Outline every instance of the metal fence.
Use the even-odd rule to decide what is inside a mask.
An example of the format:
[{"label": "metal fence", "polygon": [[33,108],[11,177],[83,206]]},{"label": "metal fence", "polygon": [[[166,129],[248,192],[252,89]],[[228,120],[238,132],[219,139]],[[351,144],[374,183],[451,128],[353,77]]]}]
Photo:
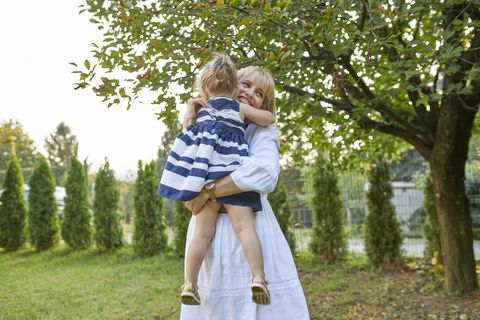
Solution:
[{"label": "metal fence", "polygon": [[[424,197],[423,190],[419,189],[411,182],[391,181],[394,193],[392,202],[396,209],[396,214],[405,238],[402,244],[404,256],[423,257],[425,246],[425,240],[423,236],[422,225],[425,218],[425,214],[422,209]],[[363,233],[364,229],[364,219],[368,211],[365,196],[369,186],[366,174],[355,172],[338,174],[338,183],[345,211],[345,224],[348,247],[349,252],[364,253]],[[312,212],[309,203],[311,196],[312,176],[307,169],[288,169],[284,172],[284,183],[286,184],[292,209],[292,223],[295,232],[297,249],[307,250],[311,239],[311,229],[314,222]],[[470,206],[472,217],[474,237],[474,249],[476,259],[480,259],[480,180],[466,182],[466,192],[470,200]]]}]

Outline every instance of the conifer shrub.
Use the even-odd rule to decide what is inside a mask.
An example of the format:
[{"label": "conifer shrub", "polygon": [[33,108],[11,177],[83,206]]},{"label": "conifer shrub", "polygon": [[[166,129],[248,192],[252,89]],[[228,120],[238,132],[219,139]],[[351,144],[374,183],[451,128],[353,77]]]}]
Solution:
[{"label": "conifer shrub", "polygon": [[29,207],[28,212],[28,226],[30,243],[35,249],[41,251],[54,247],[59,242],[59,227],[57,207],[57,203],[54,195],[56,183],[50,168],[45,158],[41,157],[34,169],[29,181],[30,190],[28,200]]},{"label": "conifer shrub", "polygon": [[110,169],[108,160],[105,158],[105,164],[100,167],[95,179],[95,196],[93,204],[94,238],[98,250],[104,252],[113,252],[123,246],[123,231],[121,221],[122,217],[118,212],[120,198],[120,194],[114,174],[114,171]]},{"label": "conifer shrub", "polygon": [[396,216],[395,208],[391,201],[393,194],[393,189],[390,182],[391,179],[389,166],[385,160],[379,159],[371,168],[368,177],[370,185],[366,195],[367,201],[368,213],[365,219],[365,232],[364,239],[366,252],[370,261],[374,266],[378,266],[388,262],[399,260],[401,257],[401,245],[403,238],[398,220]]},{"label": "conifer shrub", "polygon": [[333,165],[327,164],[325,160],[318,158],[314,164],[313,175],[312,196],[310,203],[313,213],[314,223],[312,229],[312,239],[310,243],[310,249],[315,255],[320,256],[330,261],[336,260],[342,258],[346,251],[346,244],[344,226],[344,211],[343,204],[340,198],[340,191],[338,186],[338,182]]},{"label": "conifer shrub", "polygon": [[154,160],[143,168],[142,161],[139,160],[137,178],[135,183],[134,198],[134,223],[133,244],[134,252],[140,255],[147,255],[151,256],[160,252],[167,247],[168,239],[166,233],[166,226],[164,220],[163,198],[156,194],[159,183],[156,167]]},{"label": "conifer shrub", "polygon": [[174,235],[174,248],[177,253],[183,255],[185,254],[186,244],[186,240],[189,223],[192,216],[191,211],[186,208],[184,203],[179,201],[175,201],[174,204],[175,211],[173,223]]},{"label": "conifer shrub", "polygon": [[284,183],[284,179],[283,172],[280,172],[277,184],[275,188],[272,192],[268,194],[268,199],[274,213],[276,217],[280,227],[293,254],[295,251],[295,235],[291,227],[292,215],[292,211],[290,202],[288,198],[288,194],[286,185]]},{"label": "conifer shrub", "polygon": [[25,244],[27,237],[27,211],[23,185],[24,181],[20,164],[13,148],[12,149],[11,157],[1,186],[5,189],[0,197],[0,246],[7,251],[16,251]]},{"label": "conifer shrub", "polygon": [[435,194],[432,175],[430,170],[428,171],[425,178],[424,193],[424,197],[423,208],[426,213],[426,218],[424,223],[422,226],[423,234],[426,239],[426,246],[424,251],[424,255],[426,259],[431,259],[435,256],[435,252],[438,252],[437,257],[437,263],[441,263],[441,250],[440,233],[439,226],[438,217],[435,204]]},{"label": "conifer shrub", "polygon": [[78,160],[76,156],[70,158],[70,166],[68,172],[67,180],[65,185],[66,191],[64,214],[61,225],[61,234],[62,238],[69,247],[75,250],[80,250],[88,248],[91,244],[92,240],[92,231],[90,205],[88,199],[88,191],[83,166]]}]

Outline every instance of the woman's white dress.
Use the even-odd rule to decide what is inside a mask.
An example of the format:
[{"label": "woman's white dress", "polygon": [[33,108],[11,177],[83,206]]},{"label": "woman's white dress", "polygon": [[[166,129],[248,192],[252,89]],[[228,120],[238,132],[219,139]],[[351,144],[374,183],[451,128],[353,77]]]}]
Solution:
[{"label": "woman's white dress", "polygon": [[[251,123],[247,128],[245,136],[250,146],[250,156],[231,176],[237,186],[244,191],[260,191],[263,210],[255,213],[254,221],[256,229],[262,244],[266,277],[271,295],[271,304],[264,306],[251,301],[251,271],[240,241],[233,230],[228,214],[220,213],[217,221],[215,234],[207,250],[205,259],[200,270],[198,281],[201,305],[197,306],[182,305],[180,320],[308,320],[309,315],[304,295],[290,249],[267,199],[267,194],[275,188],[280,170],[278,154],[279,141],[275,124],[264,128]],[[191,218],[187,236],[187,249],[192,238],[195,225],[195,217]]]}]

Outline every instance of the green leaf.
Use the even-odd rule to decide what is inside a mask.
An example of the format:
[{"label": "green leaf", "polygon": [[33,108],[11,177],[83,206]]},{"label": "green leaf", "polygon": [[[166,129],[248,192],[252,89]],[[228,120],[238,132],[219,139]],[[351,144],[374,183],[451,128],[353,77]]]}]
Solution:
[{"label": "green leaf", "polygon": [[444,34],[444,40],[448,40],[455,32],[454,30],[447,30]]},{"label": "green leaf", "polygon": [[417,106],[418,106],[427,102],[429,97],[427,96],[429,95],[424,95],[421,99],[417,100],[416,105]]},{"label": "green leaf", "polygon": [[87,60],[85,60],[84,64],[88,71],[89,69],[90,71],[90,66],[91,66],[89,61]]},{"label": "green leaf", "polygon": [[473,93],[472,88],[473,90],[473,86],[467,86],[469,87],[465,87],[461,89],[458,93],[458,94],[463,95],[469,95]]},{"label": "green leaf", "polygon": [[430,95],[430,100],[433,101],[440,101],[443,97],[443,95],[436,93],[434,93]]},{"label": "green leaf", "polygon": [[272,9],[270,3],[271,2],[267,2],[264,7],[263,10],[268,13],[272,12]]},{"label": "green leaf", "polygon": [[452,56],[457,56],[462,52],[464,51],[464,48],[461,46],[459,46],[455,48],[451,53]]},{"label": "green leaf", "polygon": [[76,67],[77,67],[79,66],[75,63],[68,63]]}]

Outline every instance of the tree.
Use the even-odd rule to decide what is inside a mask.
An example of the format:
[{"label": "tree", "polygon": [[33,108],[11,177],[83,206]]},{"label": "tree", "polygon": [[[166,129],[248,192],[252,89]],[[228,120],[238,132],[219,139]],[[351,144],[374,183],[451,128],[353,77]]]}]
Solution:
[{"label": "tree", "polygon": [[57,208],[57,204],[54,193],[56,184],[49,166],[45,158],[41,157],[34,170],[30,178],[29,183],[30,188],[28,200],[29,207],[28,214],[28,226],[31,245],[38,250],[46,250],[55,246],[59,240],[59,225]]},{"label": "tree", "polygon": [[279,173],[279,178],[275,188],[272,192],[268,194],[268,199],[274,213],[276,217],[280,227],[283,233],[292,252],[295,252],[295,235],[291,229],[292,215],[292,211],[290,202],[288,197],[288,193],[286,185],[284,184],[284,180],[283,171]]},{"label": "tree", "polygon": [[0,181],[3,181],[6,169],[7,169],[10,158],[11,149],[14,144],[16,156],[20,164],[21,168],[23,168],[23,175],[24,181],[28,181],[35,163],[39,160],[40,156],[36,149],[34,140],[31,139],[28,133],[24,132],[22,124],[17,121],[13,122],[10,118],[9,122],[3,120],[0,126]]},{"label": "tree", "polygon": [[312,229],[312,239],[310,243],[310,250],[315,254],[331,261],[341,259],[345,252],[346,246],[344,227],[344,209],[343,204],[340,198],[340,191],[338,187],[338,181],[333,166],[319,157],[314,164],[313,175],[312,196],[310,203],[313,212],[314,222]]},{"label": "tree", "polygon": [[[449,290],[470,290],[478,288],[473,248],[471,220],[464,182],[468,145],[480,95],[480,24],[480,5],[475,2],[446,0],[441,2],[429,0],[401,1],[392,5],[385,0],[369,2],[347,1],[242,1],[175,1],[147,2],[134,0],[114,2],[107,7],[103,1],[87,1],[81,10],[90,12],[93,16],[90,21],[107,30],[101,46],[94,49],[94,66],[86,60],[84,70],[76,70],[81,78],[75,88],[92,86],[95,93],[111,105],[127,101],[128,109],[143,89],[159,92],[154,104],[163,106],[158,117],[170,124],[177,116],[176,103],[188,101],[194,90],[187,91],[176,100],[170,88],[174,83],[190,89],[192,81],[202,64],[209,59],[212,52],[227,51],[240,68],[250,65],[258,65],[271,70],[274,75],[278,92],[279,120],[286,143],[291,144],[306,139],[308,146],[326,148],[339,162],[354,161],[361,155],[391,154],[397,151],[400,143],[413,145],[430,165],[437,195],[436,200],[444,263],[445,287]],[[101,66],[105,71],[122,70],[130,74],[126,82],[98,72]]]},{"label": "tree", "polygon": [[119,185],[120,197],[120,202],[119,207],[121,212],[124,214],[126,223],[130,223],[134,213],[133,199],[134,195],[134,189],[136,176],[136,172],[130,169],[129,169],[126,174],[122,179],[118,181]]},{"label": "tree", "polygon": [[73,157],[78,147],[78,143],[76,135],[73,135],[71,129],[63,121],[57,127],[55,132],[50,133],[50,137],[45,139],[45,148],[48,154],[48,161],[51,166],[57,185],[64,185],[65,181],[65,175],[69,168],[70,158]]},{"label": "tree", "polygon": [[435,205],[435,192],[431,173],[429,170],[425,178],[424,191],[424,197],[423,208],[426,213],[426,218],[424,224],[422,225],[423,233],[426,239],[426,245],[424,253],[425,257],[429,259],[433,258],[435,256],[435,252],[438,252],[437,259],[438,263],[442,263],[441,254],[441,247],[439,226],[437,213]]},{"label": "tree", "polygon": [[173,221],[174,237],[174,248],[177,253],[184,255],[186,251],[186,242],[188,227],[190,221],[192,216],[191,211],[186,208],[184,203],[179,201],[174,202],[175,213]]},{"label": "tree", "polygon": [[83,167],[74,154],[70,159],[68,174],[65,187],[67,195],[64,200],[65,204],[64,215],[61,226],[61,234],[62,238],[68,246],[75,250],[87,249],[91,245],[92,233],[90,205],[88,201],[88,192]]},{"label": "tree", "polygon": [[94,221],[94,237],[98,251],[112,252],[123,246],[123,231],[121,223],[121,217],[118,213],[120,194],[114,174],[114,171],[110,169],[108,159],[105,159],[105,164],[100,167],[95,180],[95,196],[93,205]]},{"label": "tree", "polygon": [[168,239],[165,231],[166,227],[164,221],[163,198],[156,194],[159,183],[159,181],[154,160],[144,168],[140,159],[138,166],[137,178],[135,183],[134,206],[135,213],[134,218],[133,249],[138,255],[154,255],[166,248]]},{"label": "tree", "polygon": [[[176,118],[173,122],[172,127],[167,127],[164,132],[163,136],[161,138],[161,143],[158,149],[156,162],[157,168],[157,172],[160,179],[161,179],[165,165],[176,137],[177,137],[178,133],[182,128],[181,124]],[[172,225],[176,211],[176,205],[174,200],[164,198],[164,202],[165,218],[168,224],[168,225]]]},{"label": "tree", "polygon": [[173,122],[171,127],[167,127],[164,132],[163,136],[161,138],[161,143],[158,149],[157,154],[157,159],[156,163],[159,177],[161,179],[165,165],[176,137],[177,137],[178,133],[182,128],[181,124],[176,118]]},{"label": "tree", "polygon": [[26,203],[24,197],[24,191],[23,186],[24,182],[20,165],[13,148],[12,149],[11,158],[6,171],[3,183],[4,190],[0,197],[0,247],[4,248],[8,251],[16,251],[25,244],[26,240],[27,224],[27,212]]},{"label": "tree", "polygon": [[380,159],[372,166],[368,175],[370,184],[366,196],[367,199],[368,213],[365,220],[366,222],[364,240],[365,250],[371,263],[377,266],[387,262],[392,262],[401,259],[401,245],[403,238],[399,223],[396,217],[395,208],[391,201],[393,197],[393,189],[390,182],[391,178],[389,166],[384,159]]}]

